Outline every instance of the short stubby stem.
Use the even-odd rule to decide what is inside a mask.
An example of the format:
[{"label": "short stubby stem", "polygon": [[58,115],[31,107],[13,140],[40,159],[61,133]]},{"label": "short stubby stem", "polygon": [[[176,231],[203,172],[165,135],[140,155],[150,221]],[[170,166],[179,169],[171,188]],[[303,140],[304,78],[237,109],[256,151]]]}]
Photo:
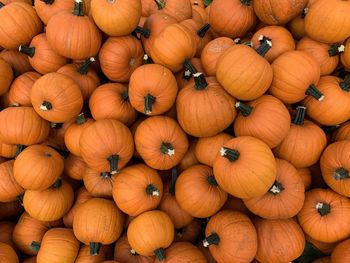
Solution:
[{"label": "short stubby stem", "polygon": [[88,72],[91,66],[96,60],[94,57],[91,57],[85,61],[84,62],[80,67],[78,67],[77,71],[82,75],[86,75]]},{"label": "short stubby stem", "polygon": [[304,106],[299,106],[295,109],[297,109],[297,112],[295,117],[293,121],[293,124],[299,125],[303,125],[304,124],[304,120],[306,113],[306,107]]},{"label": "short stubby stem", "polygon": [[307,95],[311,96],[319,101],[321,101],[325,98],[324,97],[323,93],[318,90],[314,84],[311,84],[308,88],[305,93],[305,95]]},{"label": "short stubby stem", "polygon": [[142,35],[143,37],[148,38],[150,37],[151,31],[148,29],[138,26],[137,26],[135,30],[133,31],[136,33],[138,33]]},{"label": "short stubby stem", "polygon": [[209,247],[211,245],[218,245],[220,242],[220,238],[217,233],[212,233],[210,236],[206,237],[203,241],[203,246],[205,247]]},{"label": "short stubby stem", "polygon": [[318,202],[315,207],[318,213],[322,216],[324,216],[330,213],[331,211],[331,206],[329,204],[322,202]]},{"label": "short stubby stem", "polygon": [[20,45],[18,50],[19,52],[24,54],[30,57],[33,57],[35,54],[35,47],[29,47],[24,45]]},{"label": "short stubby stem", "polygon": [[175,150],[172,144],[167,142],[163,142],[160,147],[160,151],[164,154],[171,156],[175,155]]},{"label": "short stubby stem", "polygon": [[118,171],[118,165],[119,159],[119,155],[112,155],[107,158],[107,159],[109,163],[110,169],[110,174],[112,174],[112,175],[117,173]]},{"label": "short stubby stem", "polygon": [[207,33],[211,26],[209,25],[211,24],[206,23],[205,25],[200,28],[197,32],[197,35],[202,38],[204,38],[205,34]]},{"label": "short stubby stem", "polygon": [[239,101],[237,103],[236,101],[235,107],[241,112],[244,117],[246,117],[250,115],[252,111],[253,107],[251,107]]},{"label": "short stubby stem", "polygon": [[165,249],[163,248],[159,248],[154,251],[155,256],[158,261],[164,261],[165,259]]},{"label": "short stubby stem", "polygon": [[221,147],[220,152],[220,154],[221,156],[226,158],[231,162],[235,161],[239,159],[240,154],[237,150],[228,148],[229,147]]},{"label": "short stubby stem", "polygon": [[243,5],[250,6],[252,1],[253,0],[240,0],[240,1]]},{"label": "short stubby stem", "polygon": [[90,256],[93,256],[98,255],[101,247],[101,243],[93,242],[92,241],[89,245],[90,249]]},{"label": "short stubby stem", "polygon": [[333,178],[337,181],[341,180],[348,179],[350,178],[349,173],[350,172],[346,169],[342,167],[341,167],[337,169],[336,169],[333,175]]},{"label": "short stubby stem", "polygon": [[194,66],[190,60],[191,59],[185,59],[185,60],[183,64],[183,65],[185,68],[186,69],[192,74],[194,74],[198,72],[198,71],[195,66]]},{"label": "short stubby stem", "polygon": [[328,49],[328,53],[330,57],[336,56],[345,51],[345,46],[341,44],[335,44],[333,45]]},{"label": "short stubby stem", "polygon": [[281,183],[277,181],[275,181],[275,182],[269,190],[269,194],[270,193],[274,195],[277,195],[283,191],[285,190],[285,189]]},{"label": "short stubby stem", "polygon": [[17,158],[20,153],[26,148],[26,146],[18,144],[17,143],[16,148],[15,158]]},{"label": "short stubby stem", "polygon": [[52,5],[53,4],[55,0],[39,0],[41,1],[45,3],[45,4]]},{"label": "short stubby stem", "polygon": [[195,84],[195,89],[198,90],[204,90],[208,85],[208,84],[203,73],[198,72],[194,74],[193,73]]},{"label": "short stubby stem", "polygon": [[178,174],[177,169],[177,167],[173,167],[171,170],[171,175],[169,189],[169,193],[174,196],[175,196],[175,187]]},{"label": "short stubby stem", "polygon": [[212,186],[218,186],[218,184],[214,176],[212,175],[210,176],[208,176],[207,179],[208,183]]},{"label": "short stubby stem", "polygon": [[103,180],[106,180],[111,178],[111,174],[107,172],[101,172],[100,175]]},{"label": "short stubby stem", "polygon": [[39,252],[41,246],[41,242],[37,242],[33,241],[29,247],[33,252]]},{"label": "short stubby stem", "polygon": [[129,95],[128,91],[123,91],[125,92],[121,93],[121,98],[122,96],[123,101],[129,101]]},{"label": "short stubby stem", "polygon": [[54,183],[52,186],[52,187],[56,189],[61,187],[62,185],[62,178],[58,178]]},{"label": "short stubby stem", "polygon": [[262,35],[259,36],[260,47],[256,49],[256,51],[260,56],[264,57],[268,51],[272,48],[272,41],[271,39],[266,37]]},{"label": "short stubby stem", "polygon": [[63,127],[63,123],[60,123],[50,122],[50,128],[55,129],[61,129]]},{"label": "short stubby stem", "polygon": [[74,7],[73,14],[76,16],[84,16],[83,0],[74,0]]},{"label": "short stubby stem", "polygon": [[145,192],[146,192],[147,195],[152,196],[160,196],[160,192],[158,188],[154,185],[153,184],[149,184],[146,188]]},{"label": "short stubby stem", "polygon": [[48,111],[52,109],[53,107],[51,103],[47,101],[43,101],[43,102],[40,106],[40,110],[44,111]]},{"label": "short stubby stem", "polygon": [[339,84],[340,88],[347,92],[349,92],[350,90],[350,74],[349,74],[345,76],[344,81]]},{"label": "short stubby stem", "polygon": [[165,4],[164,0],[154,0],[157,5],[159,11],[160,10],[162,9],[165,8]]},{"label": "short stubby stem", "polygon": [[143,59],[142,61],[143,65],[150,64],[154,63],[153,62],[151,58],[146,54],[144,54]]},{"label": "short stubby stem", "polygon": [[152,96],[151,94],[147,94],[144,98],[144,106],[145,110],[144,111],[146,115],[150,115],[152,114],[153,106],[153,105],[156,101],[156,97]]}]

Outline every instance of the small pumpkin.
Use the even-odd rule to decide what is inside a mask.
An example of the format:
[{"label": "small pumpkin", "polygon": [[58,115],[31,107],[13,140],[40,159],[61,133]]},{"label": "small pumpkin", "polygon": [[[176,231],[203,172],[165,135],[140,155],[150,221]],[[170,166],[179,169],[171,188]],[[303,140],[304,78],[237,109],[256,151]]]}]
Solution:
[{"label": "small pumpkin", "polygon": [[82,245],[80,248],[79,252],[74,263],[99,263],[106,259],[107,258],[109,258],[112,251],[110,246],[106,245],[101,246],[100,252],[99,254],[94,256],[90,256],[90,247],[87,245]]},{"label": "small pumpkin", "polygon": [[52,17],[58,13],[64,11],[68,12],[72,10],[74,6],[74,2],[70,0],[47,0],[43,1],[39,0],[35,0],[34,2],[34,6],[36,11],[38,15],[45,25],[47,24],[51,17]]},{"label": "small pumpkin", "polygon": [[311,186],[312,182],[312,178],[311,171],[309,168],[301,168],[297,169],[299,175],[303,182],[305,189],[305,190],[309,190]]},{"label": "small pumpkin", "polygon": [[4,60],[0,58],[0,70],[2,73],[0,79],[0,96],[6,93],[8,90],[12,82],[13,78],[14,78],[12,69],[10,65]]},{"label": "small pumpkin", "polygon": [[14,249],[14,248],[7,244],[6,243],[0,242],[0,260],[4,262],[19,263],[19,260],[17,255]]},{"label": "small pumpkin", "polygon": [[4,158],[11,158],[15,157],[17,151],[17,147],[16,145],[12,145],[4,143],[0,140],[0,156]]},{"label": "small pumpkin", "polygon": [[[113,201],[100,198],[92,198],[79,206],[73,220],[73,231],[78,240],[85,244],[89,244],[90,248],[90,256],[98,255],[102,244],[110,244],[116,241],[119,237],[123,229],[124,219],[124,215],[115,204]],[[105,226],[102,229],[101,226]]]},{"label": "small pumpkin", "polygon": [[207,261],[205,257],[202,253],[197,247],[192,244],[188,242],[176,242],[166,249],[165,254],[165,260],[159,261],[161,260],[157,259],[156,258],[155,263],[163,262],[166,263],[187,263],[194,262],[203,263],[207,263]]},{"label": "small pumpkin", "polygon": [[290,21],[289,22],[287,25],[287,27],[290,32],[296,40],[299,40],[305,36],[306,36],[305,27],[305,16],[306,16],[308,11],[308,7],[305,7],[300,14]]},{"label": "small pumpkin", "polygon": [[350,258],[349,247],[350,249],[350,239],[346,239],[337,245],[331,255],[331,261],[329,262],[343,263],[347,262]]},{"label": "small pumpkin", "polygon": [[115,175],[109,174],[111,173],[103,172],[104,173],[97,172],[87,167],[84,172],[83,179],[84,185],[90,194],[94,197],[99,197],[110,198],[112,197],[112,193],[113,185],[115,179]]},{"label": "small pumpkin", "polygon": [[190,19],[192,14],[191,9],[191,3],[187,0],[155,0],[155,1],[160,12],[168,14],[172,16],[178,20],[180,22],[186,19]]},{"label": "small pumpkin", "polygon": [[13,174],[13,169],[14,161],[10,160],[0,164],[0,178],[1,176],[0,185],[0,201],[3,202],[7,202],[15,200],[17,196],[21,195],[24,191],[24,190],[17,182]]},{"label": "small pumpkin", "polygon": [[343,123],[342,123],[335,133],[334,138],[335,141],[348,140],[350,139],[350,122],[348,121]]},{"label": "small pumpkin", "polygon": [[0,57],[4,60],[9,64],[10,64],[16,74],[22,74],[29,71],[33,71],[34,70],[30,64],[27,56],[26,55],[21,53],[17,50],[18,46],[17,46],[16,50],[11,50],[5,49],[0,52]]},{"label": "small pumpkin", "polygon": [[201,233],[202,230],[201,221],[197,219],[193,219],[191,223],[184,227],[179,229],[176,229],[176,234],[174,242],[182,242],[184,241],[194,243],[198,238]]}]

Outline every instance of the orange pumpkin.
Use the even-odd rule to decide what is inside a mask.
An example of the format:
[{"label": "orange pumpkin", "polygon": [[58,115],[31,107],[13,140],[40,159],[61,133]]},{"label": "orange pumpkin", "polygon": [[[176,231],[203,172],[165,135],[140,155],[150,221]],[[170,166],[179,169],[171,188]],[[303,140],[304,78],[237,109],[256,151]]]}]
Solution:
[{"label": "orange pumpkin", "polygon": [[106,40],[102,46],[99,53],[99,57],[101,68],[103,72],[110,80],[120,82],[127,82],[134,70],[138,67],[142,65],[142,59],[144,54],[141,43],[134,36],[128,35],[130,36],[116,37],[111,37]]},{"label": "orange pumpkin", "polygon": [[[63,123],[50,123],[51,128],[50,131],[48,139],[42,144],[44,144],[64,151],[66,149],[64,141],[64,136],[67,129],[74,123],[75,119],[73,118]],[[64,155],[65,156],[62,152],[60,153]],[[67,151],[65,151],[66,153],[67,155]]]},{"label": "orange pumpkin", "polygon": [[82,245],[80,248],[79,252],[74,263],[99,263],[106,259],[106,258],[110,258],[111,251],[111,247],[107,245],[105,245],[101,246],[100,252],[99,254],[94,256],[90,256],[90,247],[87,245]]},{"label": "orange pumpkin", "polygon": [[[306,193],[304,205],[298,215],[298,220],[305,233],[314,239],[323,242],[331,243],[345,239],[350,235],[350,217],[344,215],[350,214],[350,202],[347,198],[336,193],[329,189],[314,188]],[[331,225],[332,225],[332,228],[326,228]],[[323,228],[323,232],[319,230]]]},{"label": "orange pumpkin", "polygon": [[305,189],[305,190],[309,190],[311,186],[312,182],[312,178],[311,171],[309,168],[301,168],[297,169],[299,175],[303,182]]},{"label": "orange pumpkin", "polygon": [[214,162],[214,175],[220,187],[231,195],[241,198],[251,198],[261,196],[269,190],[273,184],[276,178],[276,162],[271,150],[265,143],[258,139],[248,136],[241,136],[228,141],[220,148],[220,155],[217,156]]},{"label": "orange pumpkin", "polygon": [[253,224],[247,216],[239,212],[230,210],[223,210],[210,218],[205,230],[205,235],[206,237],[203,242],[203,247],[209,247],[209,251],[216,261],[221,262],[252,262],[257,251],[257,234]]},{"label": "orange pumpkin", "polygon": [[190,1],[186,0],[155,0],[155,1],[160,12],[168,14],[172,16],[180,22],[181,21],[191,18],[191,13],[192,15],[191,9],[191,5]]},{"label": "orange pumpkin", "polygon": [[3,202],[7,202],[15,200],[17,196],[21,195],[24,191],[24,189],[18,184],[13,175],[13,167],[14,161],[10,160],[0,164],[0,178],[1,176],[0,185],[0,201]]},{"label": "orange pumpkin", "polygon": [[83,179],[84,185],[88,191],[92,196],[97,197],[111,198],[112,194],[113,184],[115,180],[115,175],[113,175],[109,173],[103,172],[104,173],[97,172],[87,167],[83,175]]},{"label": "orange pumpkin", "polygon": [[[301,228],[295,220],[291,219],[282,219],[276,220],[258,219],[258,218],[254,220],[254,224],[257,232],[258,240],[258,248],[257,253],[255,258],[262,263],[266,263],[270,262],[279,263],[289,262],[294,260],[298,258],[302,253],[304,249],[305,243],[305,239],[304,234]],[[266,236],[270,236],[267,240]]]},{"label": "orange pumpkin", "polygon": [[90,98],[89,103],[89,107],[92,115],[95,120],[110,119],[114,119],[120,121],[129,127],[136,119],[137,115],[136,111],[131,104],[130,99],[130,95],[127,86],[117,83],[108,83],[100,86],[93,92]]},{"label": "orange pumpkin", "polygon": [[0,242],[5,243],[13,247],[15,247],[14,243],[12,239],[12,234],[14,230],[16,224],[12,222],[8,221],[1,221],[0,224]]},{"label": "orange pumpkin", "polygon": [[305,21],[305,17],[308,11],[308,7],[305,7],[300,14],[290,21],[287,25],[287,27],[290,32],[296,40],[300,40],[302,37],[306,36],[305,29],[305,25],[304,27]]},{"label": "orange pumpkin", "polygon": [[[340,54],[341,62],[344,67],[348,69],[350,68],[350,39],[349,37],[345,43],[345,48],[344,52]],[[340,47],[342,47],[341,45]]]},{"label": "orange pumpkin", "polygon": [[165,254],[165,260],[159,261],[161,260],[157,259],[153,262],[157,263],[161,262],[168,263],[185,263],[194,262],[203,263],[207,263],[207,261],[205,257],[199,249],[195,246],[188,242],[176,242],[166,249]]},{"label": "orange pumpkin", "polygon": [[12,158],[16,156],[17,150],[18,147],[15,145],[6,144],[4,143],[0,140],[0,156],[6,158]]},{"label": "orange pumpkin", "polygon": [[[119,169],[123,168],[129,161],[133,155],[134,145],[132,136],[130,130],[122,123],[116,120],[108,119],[99,120],[84,129],[80,137],[79,144],[82,157],[89,167],[99,172],[109,172],[113,174],[117,173]],[[101,133],[103,130],[103,136]]]},{"label": "orange pumpkin", "polygon": [[240,111],[233,125],[235,134],[237,136],[252,136],[264,141],[270,148],[277,147],[287,135],[290,128],[290,116],[287,107],[278,99],[269,95],[264,95],[259,98],[246,104],[238,101],[235,106]]},{"label": "orange pumpkin", "polygon": [[337,245],[332,253],[330,262],[339,263],[343,263],[348,262],[349,259],[350,261],[350,255],[349,251],[350,245],[350,239],[346,239],[348,240],[343,241]]},{"label": "orange pumpkin", "polygon": [[8,90],[12,82],[13,78],[14,78],[12,69],[10,65],[4,60],[0,58],[0,69],[2,73],[0,79],[0,96],[6,93]]},{"label": "orange pumpkin", "polygon": [[189,145],[187,136],[176,121],[168,117],[162,116],[154,116],[146,119],[138,126],[134,137],[136,149],[146,164],[152,168],[160,170],[165,170],[170,169],[178,164],[185,155]]},{"label": "orange pumpkin", "polygon": [[[119,237],[123,229],[124,219],[124,215],[118,208],[113,201],[100,198],[92,198],[79,206],[74,217],[73,226],[74,235],[82,242],[90,245],[90,256],[99,254],[101,244],[110,244],[116,241]],[[96,217],[100,219],[96,221]]]},{"label": "orange pumpkin", "polygon": [[0,260],[3,262],[19,263],[19,260],[17,255],[14,249],[14,248],[7,244],[2,242],[0,242]]},{"label": "orange pumpkin", "polygon": [[9,64],[10,64],[16,74],[22,74],[29,71],[33,71],[34,69],[32,68],[26,55],[21,53],[17,50],[18,46],[17,45],[16,50],[9,50],[5,49],[0,52],[0,57],[4,60]]},{"label": "orange pumpkin", "polygon": [[74,1],[68,0],[47,0],[43,1],[39,0],[34,0],[34,6],[36,11],[38,15],[45,25],[47,24],[51,17],[52,17],[58,13],[64,11],[68,12],[72,10],[73,10],[74,5]]},{"label": "orange pumpkin", "polygon": [[305,235],[308,242],[312,244],[312,246],[319,250],[325,255],[330,255],[334,249],[340,242],[325,243],[325,242],[318,241],[314,239],[307,235]]},{"label": "orange pumpkin", "polygon": [[348,140],[350,139],[350,121],[342,123],[335,133],[334,138],[335,141]]}]

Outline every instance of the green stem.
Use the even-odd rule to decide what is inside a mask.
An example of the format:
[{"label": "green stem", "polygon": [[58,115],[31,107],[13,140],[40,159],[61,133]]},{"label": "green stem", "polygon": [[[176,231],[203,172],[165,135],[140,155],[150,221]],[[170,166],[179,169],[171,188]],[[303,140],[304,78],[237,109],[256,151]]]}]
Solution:
[{"label": "green stem", "polygon": [[203,242],[203,246],[205,247],[209,247],[211,245],[218,245],[220,242],[220,238],[217,233],[212,233],[210,236],[206,237],[204,241]]},{"label": "green stem", "polygon": [[210,176],[208,176],[207,179],[208,183],[212,186],[218,186],[218,184],[214,176],[212,175]]},{"label": "green stem", "polygon": [[150,30],[139,26],[138,25],[134,31],[135,32],[140,34],[146,38],[148,39],[149,38],[151,33]]},{"label": "green stem", "polygon": [[26,146],[18,144],[17,143],[16,148],[15,158],[19,156],[18,155],[26,148]]},{"label": "green stem", "polygon": [[45,4],[52,5],[53,4],[55,0],[39,0],[41,1],[45,3]]},{"label": "green stem", "polygon": [[194,74],[198,73],[198,71],[195,66],[194,66],[190,60],[191,59],[185,59],[184,63],[183,64],[183,65],[185,68],[186,69],[192,74]]},{"label": "green stem", "polygon": [[207,89],[205,88],[209,85],[208,84],[203,73],[198,72],[198,73],[193,74],[195,83],[195,89],[198,90],[202,90]]},{"label": "green stem", "polygon": [[29,247],[32,251],[37,253],[38,252],[39,252],[41,246],[41,242],[37,242],[33,241]]},{"label": "green stem", "polygon": [[340,88],[344,90],[345,91],[349,92],[350,90],[350,74],[349,74],[345,76],[344,81],[339,84]]},{"label": "green stem", "polygon": [[78,125],[82,125],[82,124],[86,123],[86,119],[84,114],[83,112],[79,114],[76,118],[76,122]]},{"label": "green stem", "polygon": [[261,44],[259,48],[256,49],[256,51],[260,56],[264,57],[268,51],[272,48],[272,40],[262,35],[259,38],[260,44]]},{"label": "green stem", "polygon": [[202,38],[204,38],[205,34],[207,33],[211,26],[209,26],[211,25],[207,23],[205,24],[197,31],[197,35]]},{"label": "green stem", "polygon": [[160,147],[160,151],[164,154],[166,154],[170,156],[176,155],[175,154],[175,150],[171,143],[163,142]]},{"label": "green stem", "polygon": [[285,190],[285,189],[280,182],[276,181],[275,181],[271,188],[269,190],[270,193],[274,195],[278,195],[280,193]]},{"label": "green stem", "polygon": [[63,123],[57,123],[51,122],[50,124],[50,128],[55,129],[61,129],[63,127]]},{"label": "green stem", "polygon": [[40,106],[40,110],[44,111],[48,111],[52,109],[52,107],[53,107],[51,103],[47,101],[43,101],[43,102]]},{"label": "green stem", "polygon": [[110,167],[110,174],[112,174],[112,175],[117,173],[118,171],[118,167],[119,155],[112,155],[106,159],[108,160]]},{"label": "green stem", "polygon": [[240,1],[243,5],[250,6],[252,1],[253,0],[240,0]]},{"label": "green stem", "polygon": [[164,261],[165,259],[165,249],[163,248],[159,248],[154,251],[155,256],[158,261]]},{"label": "green stem", "polygon": [[4,7],[5,5],[5,3],[4,5],[1,1],[0,4],[0,8]]},{"label": "green stem", "polygon": [[107,172],[101,172],[100,175],[103,180],[110,179],[111,178],[111,174]]},{"label": "green stem", "polygon": [[23,205],[24,193],[21,194],[16,197],[17,202],[18,200],[23,207]]},{"label": "green stem", "polygon": [[227,158],[230,162],[233,162],[239,159],[240,154],[237,150],[231,149],[227,147],[221,147],[220,151],[220,155],[223,157]]},{"label": "green stem", "polygon": [[157,5],[159,11],[160,10],[162,9],[165,8],[165,2],[162,0],[154,0]]},{"label": "green stem", "polygon": [[156,99],[157,98],[151,95],[152,94],[147,94],[144,98],[145,114],[147,115],[151,115],[152,113],[153,104],[155,103]]},{"label": "green stem", "polygon": [[321,202],[318,202],[316,205],[316,209],[318,213],[322,216],[324,216],[330,213],[331,211],[331,206],[329,204]]},{"label": "green stem", "polygon": [[314,84],[311,84],[306,91],[305,94],[313,97],[319,101],[321,101],[325,98],[324,97],[323,93],[318,90]]},{"label": "green stem", "polygon": [[128,91],[125,91],[121,93],[122,98],[124,101],[128,101],[129,100],[129,96]]},{"label": "green stem", "polygon": [[325,133],[326,135],[330,135],[337,130],[340,126],[339,123],[338,125],[330,126],[326,126],[322,127],[322,129]]},{"label": "green stem", "polygon": [[89,246],[90,248],[90,256],[93,256],[98,255],[101,247],[101,243],[94,242],[90,242]]},{"label": "green stem", "polygon": [[84,16],[83,0],[75,0],[74,3],[74,7],[73,14],[76,16]]},{"label": "green stem", "polygon": [[60,178],[58,178],[52,186],[52,187],[56,189],[61,187],[62,185],[62,179]]},{"label": "green stem", "polygon": [[304,124],[304,120],[306,112],[306,107],[304,106],[299,106],[296,108],[297,112],[296,115],[293,121],[293,124],[298,125],[302,125]]},{"label": "green stem", "polygon": [[254,107],[251,107],[243,103],[238,101],[237,103],[236,101],[235,107],[241,112],[244,117],[246,117],[250,115],[253,108]]},{"label": "green stem", "polygon": [[337,181],[341,180],[348,179],[350,178],[349,173],[350,172],[346,169],[342,167],[341,167],[337,169],[336,169],[333,175],[333,178]]},{"label": "green stem", "polygon": [[20,45],[18,50],[19,52],[24,54],[30,57],[33,57],[35,54],[35,47],[29,47],[24,45]]},{"label": "green stem", "polygon": [[158,188],[154,185],[153,184],[149,184],[146,188],[146,194],[152,196],[160,196],[160,192]]},{"label": "green stem", "polygon": [[177,167],[173,167],[171,171],[171,175],[169,187],[169,193],[174,196],[175,196],[175,188],[176,182],[178,175],[177,171]]},{"label": "green stem", "polygon": [[91,66],[96,60],[94,57],[91,57],[85,61],[84,62],[79,68],[78,66],[77,72],[78,72],[82,75],[86,75],[88,72]]},{"label": "green stem", "polygon": [[341,44],[334,44],[328,49],[328,53],[330,57],[336,56],[345,51],[345,46]]}]

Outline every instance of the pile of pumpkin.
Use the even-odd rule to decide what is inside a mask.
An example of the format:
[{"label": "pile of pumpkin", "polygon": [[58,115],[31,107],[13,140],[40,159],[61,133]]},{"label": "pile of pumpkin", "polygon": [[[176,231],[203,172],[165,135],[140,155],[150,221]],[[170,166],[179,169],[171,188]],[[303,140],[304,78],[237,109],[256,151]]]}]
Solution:
[{"label": "pile of pumpkin", "polygon": [[150,0],[34,0],[1,0],[0,7],[0,196],[0,262],[77,263],[98,263],[103,262],[138,263],[165,262],[169,263],[212,262],[227,263],[350,262],[350,84],[350,0],[342,0]]}]

